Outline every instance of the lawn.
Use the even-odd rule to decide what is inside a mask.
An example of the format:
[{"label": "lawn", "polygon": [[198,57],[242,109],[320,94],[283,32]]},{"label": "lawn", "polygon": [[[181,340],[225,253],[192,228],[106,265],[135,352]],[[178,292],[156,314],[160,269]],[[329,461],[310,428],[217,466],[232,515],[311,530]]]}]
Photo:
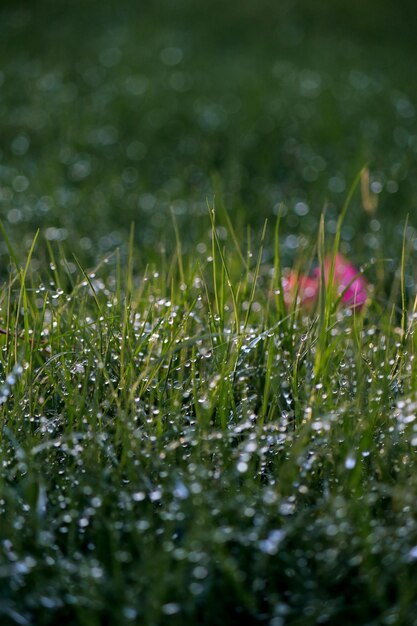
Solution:
[{"label": "lawn", "polygon": [[[215,0],[100,3],[96,0],[20,2],[4,2],[0,9],[0,415],[0,623],[5,626],[220,625],[312,626],[318,624],[411,626],[417,623],[417,428],[416,294],[417,98],[415,23],[412,1],[405,1],[400,15],[394,3],[324,2],[313,8],[306,0],[229,4]],[[366,303],[355,309],[328,279],[341,253],[366,287]],[[303,291],[307,274],[316,287],[314,302],[306,306]]]}]

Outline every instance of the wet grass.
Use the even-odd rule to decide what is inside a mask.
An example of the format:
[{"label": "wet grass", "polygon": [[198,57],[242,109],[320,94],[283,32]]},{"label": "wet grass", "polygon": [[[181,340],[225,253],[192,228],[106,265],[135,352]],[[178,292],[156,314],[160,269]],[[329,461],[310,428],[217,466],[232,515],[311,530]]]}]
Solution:
[{"label": "wet grass", "polygon": [[417,391],[414,330],[417,318],[412,308],[401,309],[404,268],[394,277],[390,301],[374,264],[365,271],[374,288],[365,310],[359,312],[338,308],[329,291],[325,304],[326,319],[281,307],[279,274],[246,249],[225,251],[217,233],[227,229],[212,213],[212,240],[207,240],[207,254],[178,255],[139,273],[133,246],[126,267],[115,253],[91,272],[57,254],[48,271],[14,266],[1,295],[7,330],[1,350],[2,471],[1,476],[2,547],[0,608],[6,623],[31,624],[77,623],[82,624],[215,624],[230,623],[307,624],[343,622],[411,624],[415,614],[417,540],[416,499]]},{"label": "wet grass", "polygon": [[[243,0],[238,12],[214,0],[196,9],[188,2],[119,5],[78,2],[6,3],[1,10],[0,127],[3,139],[0,167],[1,244],[0,335],[0,624],[28,626],[185,625],[264,624],[270,626],[312,626],[318,624],[413,625],[417,607],[417,397],[415,256],[417,248],[413,209],[417,195],[415,171],[417,85],[407,69],[415,50],[408,23],[393,33],[397,12],[387,4],[374,20],[372,9],[341,1],[337,14],[326,2],[314,13],[302,2],[257,7]],[[322,288],[318,307],[308,312],[284,304],[281,277],[288,265],[306,272],[339,250],[357,265],[370,284],[368,301],[361,311],[341,307],[333,290]]]}]

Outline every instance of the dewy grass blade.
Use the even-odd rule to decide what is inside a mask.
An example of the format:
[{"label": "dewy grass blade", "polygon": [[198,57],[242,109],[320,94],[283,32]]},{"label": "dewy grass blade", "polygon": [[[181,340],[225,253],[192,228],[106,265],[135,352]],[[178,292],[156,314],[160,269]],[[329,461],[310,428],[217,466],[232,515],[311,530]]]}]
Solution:
[{"label": "dewy grass blade", "polygon": [[[221,264],[221,268],[225,275],[227,280],[227,285],[230,291],[232,299],[235,318],[235,328],[238,335],[240,331],[240,321],[239,309],[237,301],[236,291],[234,287],[232,279],[229,273],[228,267],[223,250],[220,244],[215,227],[215,215],[214,208],[210,214],[212,222],[213,260],[213,265],[214,283],[216,284],[217,280],[214,263],[216,248],[220,258]],[[222,296],[221,302],[219,301],[217,295],[216,297],[217,305],[222,307],[220,312],[218,307],[218,314],[222,320],[224,316],[224,307],[223,303],[224,299]]]},{"label": "dewy grass blade", "polygon": [[279,319],[284,319],[287,313],[284,298],[281,265],[281,254],[279,240],[279,232],[282,213],[282,206],[280,206],[276,220],[274,238],[274,276],[275,298]]}]

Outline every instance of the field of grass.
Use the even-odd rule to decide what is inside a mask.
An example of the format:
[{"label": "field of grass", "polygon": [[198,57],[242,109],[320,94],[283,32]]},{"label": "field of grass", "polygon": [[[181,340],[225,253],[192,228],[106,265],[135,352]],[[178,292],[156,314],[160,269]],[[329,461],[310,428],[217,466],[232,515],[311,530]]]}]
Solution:
[{"label": "field of grass", "polygon": [[[417,398],[416,324],[417,80],[413,74],[416,55],[411,1],[405,2],[401,20],[393,3],[323,2],[315,10],[305,1],[225,4],[218,0],[100,3],[95,0],[20,2],[4,2],[0,10],[0,462],[0,625],[10,626],[222,626],[226,625],[307,626],[317,625],[410,626],[417,624]],[[312,310],[284,302],[282,278],[290,267],[324,274],[324,258],[339,251],[355,264],[369,285],[367,302],[361,310],[346,308],[322,281],[319,302]]]}]

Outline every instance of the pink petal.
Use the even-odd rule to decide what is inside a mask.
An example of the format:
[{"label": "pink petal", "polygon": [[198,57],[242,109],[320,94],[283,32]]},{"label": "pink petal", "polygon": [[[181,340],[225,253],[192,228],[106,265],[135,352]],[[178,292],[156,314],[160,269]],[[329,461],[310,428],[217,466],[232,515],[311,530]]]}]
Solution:
[{"label": "pink petal", "polygon": [[[365,303],[367,296],[367,282],[363,275],[359,273],[358,269],[339,253],[335,257],[334,274],[334,283],[336,286],[339,294],[343,293],[342,301],[345,305],[360,309]],[[327,257],[325,261],[325,275],[327,281],[330,270],[331,262],[331,257]]]},{"label": "pink petal", "polygon": [[284,301],[287,306],[293,304],[296,293],[297,295],[297,299],[301,306],[306,309],[309,309],[313,307],[319,292],[319,280],[314,276],[310,277],[310,276],[298,273],[292,270],[283,280]]},{"label": "pink petal", "polygon": [[[359,309],[365,304],[367,297],[367,282],[364,276],[344,257],[338,253],[335,258],[333,282],[339,295],[343,293],[341,301],[346,307]],[[320,286],[320,276],[321,272],[319,267],[316,267],[311,276],[303,274],[299,274],[292,269],[283,280],[284,301],[287,307],[293,304],[296,292],[298,302],[305,310],[311,310],[314,306],[318,298]],[[329,276],[332,260],[332,256],[327,256],[324,263],[324,268],[325,282],[328,283]]]}]

